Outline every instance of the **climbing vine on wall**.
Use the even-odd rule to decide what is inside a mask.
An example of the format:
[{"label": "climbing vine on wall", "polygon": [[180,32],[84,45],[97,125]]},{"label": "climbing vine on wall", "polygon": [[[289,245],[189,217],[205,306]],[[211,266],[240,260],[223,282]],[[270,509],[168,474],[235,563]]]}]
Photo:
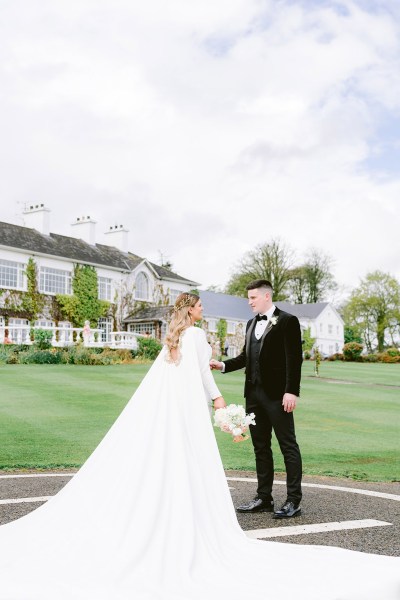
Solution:
[{"label": "climbing vine on wall", "polygon": [[43,311],[46,301],[45,295],[40,293],[38,288],[37,273],[37,267],[33,258],[29,258],[27,264],[25,272],[27,279],[27,291],[0,289],[0,296],[2,296],[3,315],[9,317],[16,317],[29,319],[33,323]]},{"label": "climbing vine on wall", "polygon": [[44,295],[40,293],[38,288],[37,267],[33,258],[29,258],[27,264],[25,272],[27,279],[27,292],[23,295],[21,306],[23,310],[30,314],[30,321],[35,321],[42,312],[45,304],[45,299]]},{"label": "climbing vine on wall", "polygon": [[81,265],[77,264],[74,268],[74,274],[72,282],[73,295],[57,295],[56,298],[63,316],[76,327],[82,327],[87,319],[90,321],[92,327],[97,327],[97,323],[99,318],[106,315],[110,307],[110,303],[102,300],[98,300],[98,281],[96,269],[88,265]]}]

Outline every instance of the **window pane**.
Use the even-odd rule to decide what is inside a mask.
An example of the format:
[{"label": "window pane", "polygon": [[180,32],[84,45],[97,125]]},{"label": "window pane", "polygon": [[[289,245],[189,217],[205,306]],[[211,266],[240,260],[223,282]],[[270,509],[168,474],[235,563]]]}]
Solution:
[{"label": "window pane", "polygon": [[71,294],[71,272],[62,270],[54,269],[46,267],[42,267],[40,270],[40,292],[54,294]]},{"label": "window pane", "polygon": [[137,333],[141,335],[147,335],[153,337],[155,337],[155,327],[153,323],[132,323],[128,325],[128,330],[131,332]]},{"label": "window pane", "polygon": [[101,317],[98,321],[98,327],[101,331],[101,339],[100,341],[108,343],[111,341],[112,321],[112,317]]},{"label": "window pane", "polygon": [[111,280],[110,278],[98,277],[98,293],[99,299],[110,301],[111,301]]},{"label": "window pane", "polygon": [[148,280],[147,276],[143,273],[139,273],[136,278],[135,285],[136,286],[135,293],[136,298],[139,299],[147,300],[149,296],[149,289]]},{"label": "window pane", "polygon": [[169,300],[171,304],[173,304],[175,303],[177,298],[182,292],[179,290],[174,289],[170,289],[169,294]]},{"label": "window pane", "polygon": [[23,278],[24,264],[12,261],[0,260],[0,286],[21,289],[23,288]]}]

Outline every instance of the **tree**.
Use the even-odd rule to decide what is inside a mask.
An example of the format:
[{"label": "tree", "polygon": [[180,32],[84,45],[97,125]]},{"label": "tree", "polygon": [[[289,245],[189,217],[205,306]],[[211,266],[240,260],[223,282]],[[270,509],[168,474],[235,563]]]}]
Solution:
[{"label": "tree", "polygon": [[311,248],[307,254],[305,263],[291,271],[289,284],[290,298],[292,302],[300,304],[322,302],[325,298],[327,293],[337,288],[337,285],[331,272],[332,259],[327,255],[315,248]]},{"label": "tree", "polygon": [[226,336],[227,334],[227,321],[224,319],[220,319],[217,323],[217,337],[220,343],[221,355],[224,354]]},{"label": "tree", "polygon": [[345,326],[344,329],[344,340],[345,344],[352,342],[362,343],[362,336],[358,327]]},{"label": "tree", "polygon": [[358,327],[362,334],[369,353],[371,353],[376,343],[380,353],[384,350],[386,333],[391,333],[398,328],[400,321],[400,283],[389,274],[381,271],[375,271],[368,274],[358,287],[354,289],[347,304],[344,308],[344,313],[346,324],[351,327]]},{"label": "tree", "polygon": [[303,331],[303,351],[308,353],[312,350],[315,343],[316,339],[311,336],[311,328],[309,327]]},{"label": "tree", "polygon": [[284,300],[288,297],[285,289],[289,280],[294,261],[294,251],[288,246],[278,239],[271,240],[273,241],[258,245],[254,250],[247,253],[238,264],[236,270],[230,279],[225,289],[225,293],[247,297],[246,285],[253,280],[260,279],[265,279],[271,282],[274,292],[274,300]]}]

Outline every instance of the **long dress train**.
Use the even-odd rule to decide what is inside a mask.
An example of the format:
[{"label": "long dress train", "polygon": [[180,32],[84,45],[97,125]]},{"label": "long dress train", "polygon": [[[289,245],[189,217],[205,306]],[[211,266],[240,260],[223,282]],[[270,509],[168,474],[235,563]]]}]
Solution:
[{"label": "long dress train", "polygon": [[398,600],[400,596],[400,559],[366,554],[329,547],[305,546],[250,540],[238,525],[210,420],[205,391],[210,393],[209,348],[202,330],[192,327],[186,330],[181,340],[181,359],[179,364],[169,363],[165,347],[121,414],[100,444],[75,476],[55,497],[25,517],[0,527],[0,600],[242,600],[244,596],[278,600]]}]

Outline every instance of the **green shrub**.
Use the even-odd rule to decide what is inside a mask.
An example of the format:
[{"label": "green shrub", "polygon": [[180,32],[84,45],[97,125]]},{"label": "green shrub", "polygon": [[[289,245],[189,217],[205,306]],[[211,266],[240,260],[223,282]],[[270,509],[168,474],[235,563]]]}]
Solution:
[{"label": "green shrub", "polygon": [[374,353],[370,354],[369,354],[362,357],[363,362],[373,363],[378,362],[378,358],[377,354],[372,354]]},{"label": "green shrub", "polygon": [[345,344],[343,348],[343,353],[345,362],[346,361],[360,361],[361,359],[361,354],[363,349],[363,345],[358,343],[359,342],[350,342],[346,344]]},{"label": "green shrub", "polygon": [[386,354],[390,356],[395,357],[400,356],[400,352],[397,348],[393,347],[392,347],[385,350],[385,354]]},{"label": "green shrub", "polygon": [[40,329],[33,330],[34,341],[34,345],[40,350],[46,350],[51,348],[52,346],[53,332],[49,330]]},{"label": "green shrub", "polygon": [[336,360],[342,361],[344,360],[344,356],[343,353],[335,353],[329,357],[328,360],[333,361],[338,361]]},{"label": "green shrub", "polygon": [[62,357],[62,352],[54,352],[47,350],[34,350],[29,352],[21,354],[20,359],[21,363],[26,364],[59,364],[63,362]]},{"label": "green shrub", "polygon": [[377,359],[379,362],[386,363],[400,363],[400,355],[396,355],[394,356],[390,354],[387,353],[387,350],[386,352],[378,353],[377,355]]},{"label": "green shrub", "polygon": [[148,337],[149,338],[142,337],[138,337],[138,347],[137,356],[143,358],[154,360],[158,355],[162,348],[162,346],[160,342],[154,338]]},{"label": "green shrub", "polygon": [[10,353],[7,357],[5,361],[6,364],[19,364],[20,361],[19,358],[18,354],[14,353]]}]

